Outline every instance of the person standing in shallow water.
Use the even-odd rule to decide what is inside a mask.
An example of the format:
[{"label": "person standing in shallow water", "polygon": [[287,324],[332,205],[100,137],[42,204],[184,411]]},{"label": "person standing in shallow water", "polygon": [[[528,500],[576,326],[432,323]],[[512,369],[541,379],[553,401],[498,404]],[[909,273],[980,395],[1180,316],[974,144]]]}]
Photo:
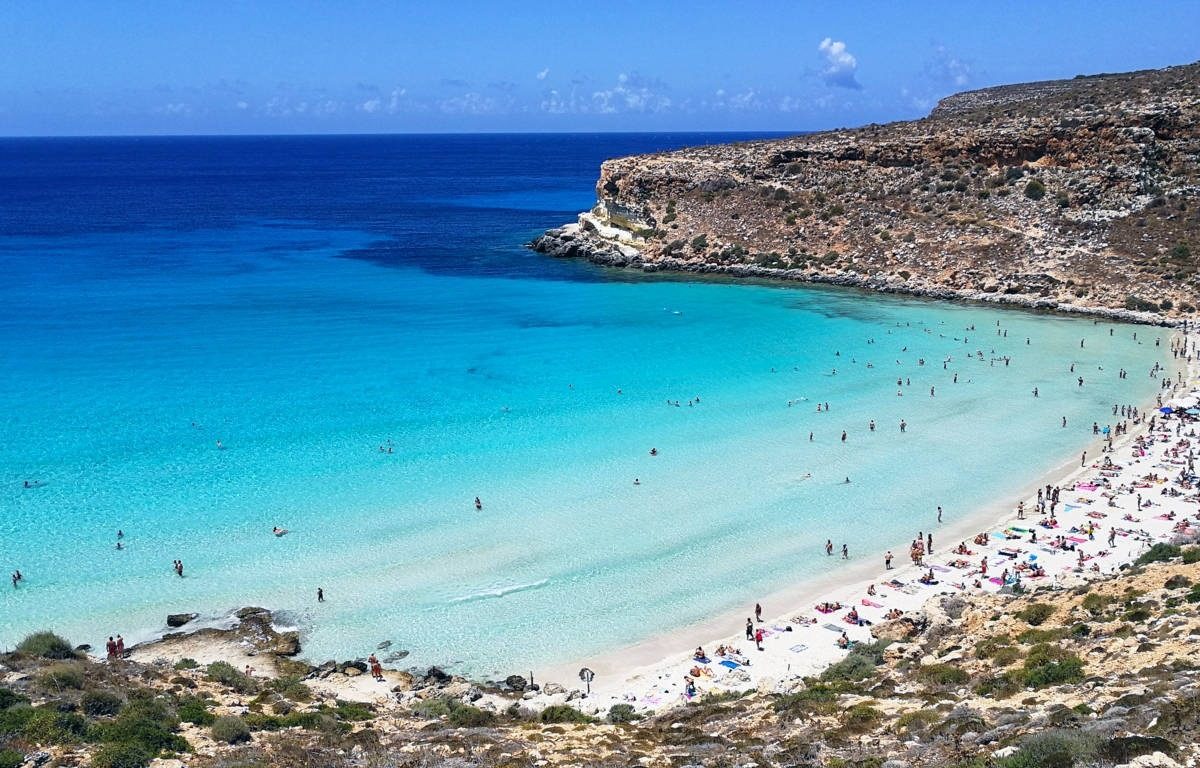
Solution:
[{"label": "person standing in shallow water", "polygon": [[885,570],[892,570],[892,566],[893,554],[889,549],[886,553],[884,558],[885,562]]},{"label": "person standing in shallow water", "polygon": [[318,587],[317,592],[317,601],[322,604],[325,600],[323,589],[324,588]]},{"label": "person standing in shallow water", "polygon": [[756,603],[755,608],[755,617],[756,621],[761,622],[762,620],[761,615],[762,617],[762,607],[760,603]]},{"label": "person standing in shallow water", "polygon": [[827,539],[825,547],[826,552],[827,556],[831,556],[833,551],[833,546],[832,541]]}]

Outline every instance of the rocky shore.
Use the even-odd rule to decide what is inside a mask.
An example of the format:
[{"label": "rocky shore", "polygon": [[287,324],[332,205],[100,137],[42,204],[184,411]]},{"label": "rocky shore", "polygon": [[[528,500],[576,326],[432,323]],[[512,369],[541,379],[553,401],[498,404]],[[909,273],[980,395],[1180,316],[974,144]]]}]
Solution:
[{"label": "rocky shore", "polygon": [[[1163,545],[1148,552],[1136,567],[1096,580],[1005,595],[970,593],[936,597],[919,613],[877,628],[878,642],[859,646],[841,662],[786,689],[708,695],[682,708],[647,716],[619,704],[595,718],[567,706],[531,708],[523,679],[490,689],[431,670],[422,676],[397,673],[384,682],[373,681],[352,663],[328,668],[297,663],[269,674],[248,674],[227,661],[200,663],[189,657],[102,663],[79,657],[65,641],[41,634],[0,659],[0,766],[139,766],[225,768],[280,765],[373,768],[411,766],[500,767],[560,765],[619,766],[858,766],[864,768],[1115,765],[1146,767],[1195,765],[1200,724],[1200,667],[1194,657],[1200,637],[1200,548]],[[346,682],[367,679],[375,688],[373,701],[345,697]],[[266,655],[278,650],[271,637],[254,628],[240,640],[261,639]],[[248,620],[259,628],[266,615],[256,611]],[[204,633],[208,641],[231,637]]]},{"label": "rocky shore", "polygon": [[923,120],[610,160],[601,166],[596,205],[572,224],[548,232],[531,243],[533,249],[553,256],[581,258],[612,267],[802,281],[945,299],[980,301],[1064,312],[1079,312],[1135,322],[1173,324],[1196,315],[1200,285],[1200,64],[1158,70],[984,89],[948,97]]}]

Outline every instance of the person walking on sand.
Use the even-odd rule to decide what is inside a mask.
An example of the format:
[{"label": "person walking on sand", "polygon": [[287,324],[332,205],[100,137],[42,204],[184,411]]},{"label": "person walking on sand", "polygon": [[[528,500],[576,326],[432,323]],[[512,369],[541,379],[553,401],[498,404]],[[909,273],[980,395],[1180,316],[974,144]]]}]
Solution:
[{"label": "person walking on sand", "polygon": [[1087,454],[1085,450],[1081,456],[1081,467],[1085,466],[1086,464],[1086,458]]},{"label": "person walking on sand", "polygon": [[764,634],[763,630],[760,628],[755,631],[754,636],[754,641],[755,641],[757,650],[762,651],[764,650],[762,644]]},{"label": "person walking on sand", "polygon": [[884,558],[885,562],[885,570],[892,570],[892,566],[893,554],[889,549],[886,553]]},{"label": "person walking on sand", "polygon": [[755,617],[756,621],[761,623],[762,619],[761,617],[762,613],[762,607],[760,603],[756,603],[755,608]]},{"label": "person walking on sand", "polygon": [[746,619],[745,636],[748,641],[752,640],[754,636],[754,628],[752,620],[749,618]]}]

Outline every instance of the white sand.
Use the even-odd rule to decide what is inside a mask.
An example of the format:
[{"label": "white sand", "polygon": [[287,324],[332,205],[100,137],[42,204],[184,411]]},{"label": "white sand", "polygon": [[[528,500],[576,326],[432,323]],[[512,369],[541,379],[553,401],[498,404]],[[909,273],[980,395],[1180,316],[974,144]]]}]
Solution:
[{"label": "white sand", "polygon": [[[1000,504],[959,525],[934,528],[934,553],[925,557],[925,568],[911,565],[907,543],[893,548],[893,570],[883,572],[882,555],[798,590],[764,599],[766,610],[783,603],[797,608],[754,625],[767,633],[760,652],[744,633],[722,634],[743,627],[754,606],[748,606],[743,616],[726,616],[578,664],[545,670],[538,680],[561,682],[568,688],[584,688],[577,675],[583,665],[596,672],[590,697],[574,703],[586,711],[603,713],[614,703],[630,703],[640,710],[660,710],[683,703],[684,678],[697,665],[704,673],[694,678],[700,696],[713,691],[786,690],[795,679],[816,674],[847,654],[836,644],[843,630],[852,641],[871,641],[870,627],[849,624],[843,618],[853,606],[861,618],[879,625],[890,608],[917,614],[931,597],[971,590],[998,592],[1002,585],[989,580],[1034,557],[1047,574],[1040,578],[1021,577],[1022,585],[1031,589],[1110,574],[1157,542],[1171,540],[1185,517],[1197,521],[1186,532],[1194,535],[1200,525],[1197,490],[1184,488],[1179,496],[1163,495],[1168,488],[1174,488],[1189,455],[1195,452],[1200,425],[1195,419],[1166,418],[1148,403],[1138,425],[1129,420],[1129,433],[1114,439],[1112,453],[1102,453],[1100,440],[1088,446],[1088,465],[1081,468],[1077,459],[1024,491],[1026,518],[1018,521],[1014,505]],[[1062,487],[1055,528],[1042,527],[1036,505],[1036,488],[1048,484]],[[1200,396],[1195,363],[1186,370],[1177,362],[1186,382],[1160,394],[1164,403],[1188,394]],[[737,648],[750,663],[729,669],[715,653],[721,644]],[[1055,550],[1048,546],[1057,536],[1074,536],[1076,551]],[[1027,530],[1015,541],[996,537],[1011,526]],[[822,602],[839,602],[844,607],[826,615],[814,609]],[[926,586],[917,581],[931,566],[940,584]],[[563,700],[562,694],[536,697],[530,704],[543,705]],[[699,643],[711,661],[698,664],[691,656]],[[971,542],[982,530],[990,533],[986,547]],[[972,555],[956,555],[951,550],[964,540]],[[1094,539],[1071,530],[1095,524]],[[1014,558],[1000,554],[998,550],[1011,547],[1020,551]],[[1112,472],[1101,468],[1106,458],[1121,468]],[[980,560],[987,557],[988,576],[979,575]],[[1147,438],[1149,417],[1155,416],[1156,430]],[[1118,528],[1114,547],[1108,545],[1110,528]],[[961,569],[950,565],[961,557],[971,565]],[[885,584],[893,578],[905,583],[902,589]],[[1037,532],[1037,543],[1030,543],[1028,530]],[[867,588],[873,583],[878,594],[869,598]],[[1137,510],[1137,493],[1142,495],[1143,507]],[[1081,568],[1078,560],[1080,551],[1087,559]],[[1155,473],[1160,481],[1143,479]],[[863,604],[866,598],[880,607]],[[1173,382],[1177,373],[1168,366]]]}]

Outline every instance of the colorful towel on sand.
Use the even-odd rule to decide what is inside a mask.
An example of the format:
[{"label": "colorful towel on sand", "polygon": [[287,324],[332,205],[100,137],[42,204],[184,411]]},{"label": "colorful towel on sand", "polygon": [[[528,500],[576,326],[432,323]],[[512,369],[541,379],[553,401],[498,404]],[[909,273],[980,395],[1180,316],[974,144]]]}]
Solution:
[{"label": "colorful towel on sand", "polygon": [[868,599],[862,599],[861,603],[865,606],[876,608],[882,608],[885,607],[881,604]]},{"label": "colorful towel on sand", "polygon": [[1076,536],[1071,536],[1067,539],[1075,543],[1085,543],[1089,540],[1082,537]]},{"label": "colorful towel on sand", "polygon": [[722,660],[719,665],[727,667],[730,669],[736,669],[741,665],[731,660]]}]

